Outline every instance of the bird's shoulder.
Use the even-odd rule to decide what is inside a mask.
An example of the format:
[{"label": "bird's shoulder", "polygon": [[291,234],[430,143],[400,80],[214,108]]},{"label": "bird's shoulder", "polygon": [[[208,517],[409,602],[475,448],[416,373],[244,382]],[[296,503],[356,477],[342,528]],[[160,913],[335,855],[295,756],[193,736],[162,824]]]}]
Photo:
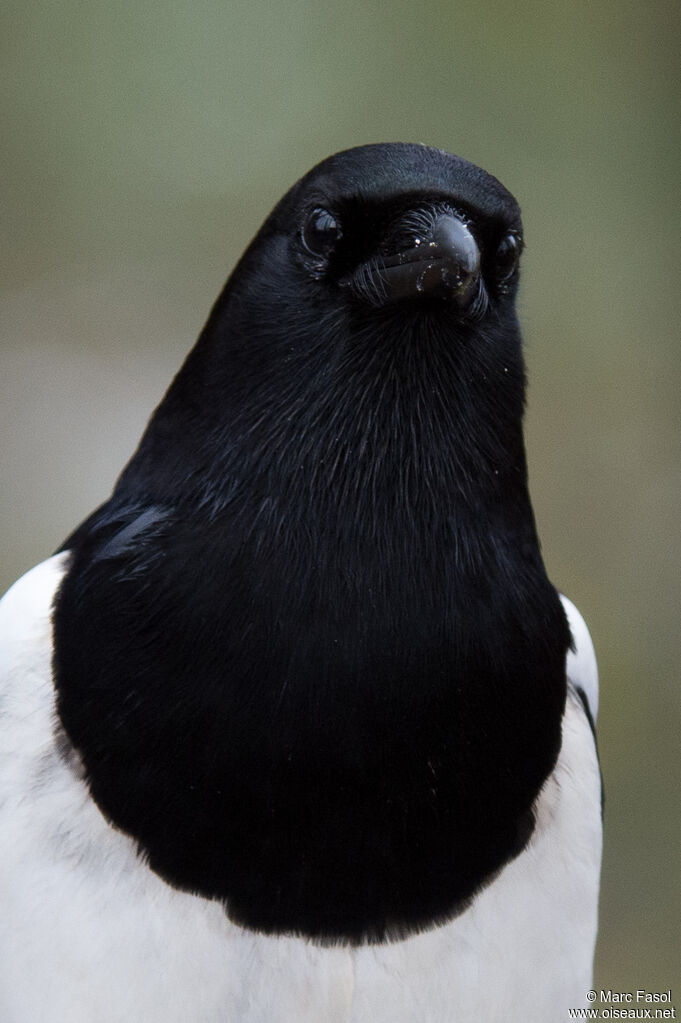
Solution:
[{"label": "bird's shoulder", "polygon": [[568,681],[580,695],[584,703],[594,730],[597,721],[599,702],[599,684],[597,660],[591,636],[585,620],[573,602],[562,593],[561,600],[567,617],[572,639],[567,656],[566,672]]},{"label": "bird's shoulder", "polygon": [[16,669],[26,670],[41,660],[45,645],[51,643],[51,615],[58,588],[68,568],[69,552],[61,552],[37,565],[18,579],[0,600],[0,676],[7,686]]},{"label": "bird's shoulder", "polygon": [[21,787],[21,775],[39,755],[44,738],[42,726],[44,715],[52,712],[53,702],[52,667],[52,612],[56,595],[69,564],[69,554],[61,553],[41,563],[26,573],[9,589],[0,602],[0,745],[5,755],[0,772],[0,792],[5,798]]}]

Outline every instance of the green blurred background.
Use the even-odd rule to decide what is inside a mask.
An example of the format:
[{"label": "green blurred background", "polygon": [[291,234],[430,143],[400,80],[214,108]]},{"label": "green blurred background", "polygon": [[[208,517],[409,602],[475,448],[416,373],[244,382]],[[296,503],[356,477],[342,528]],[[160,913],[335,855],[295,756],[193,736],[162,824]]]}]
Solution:
[{"label": "green blurred background", "polygon": [[458,153],[490,170],[514,192],[523,207],[527,242],[520,302],[530,379],[527,425],[532,490],[548,567],[554,582],[577,602],[591,626],[602,670],[601,753],[607,789],[606,837],[597,987],[667,989],[680,981],[680,841],[679,536],[681,481],[679,402],[679,22],[676,2],[475,3],[357,0],[327,5],[312,0],[142,3],[69,0],[29,4],[5,1],[0,36],[3,119],[3,232],[1,420],[3,457],[0,518],[2,588],[51,551],[107,493],[241,251],[279,196],[315,162],[339,148],[381,140],[423,141]]}]

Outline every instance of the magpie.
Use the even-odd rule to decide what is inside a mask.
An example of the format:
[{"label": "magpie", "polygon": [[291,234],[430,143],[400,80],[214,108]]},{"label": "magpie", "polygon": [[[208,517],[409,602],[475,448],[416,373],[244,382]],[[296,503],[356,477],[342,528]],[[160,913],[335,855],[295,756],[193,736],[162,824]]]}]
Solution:
[{"label": "magpie", "polygon": [[552,1023],[582,1004],[591,985],[601,849],[601,786],[594,731],[598,688],[593,646],[580,613],[546,578],[530,500],[523,436],[525,372],[515,303],[524,235],[517,201],[494,177],[463,159],[424,145],[390,143],[348,149],[321,162],[287,192],[247,248],[106,503],[77,528],[59,551],[16,583],[0,604],[0,932],[0,1018],[6,1023],[306,1023]]}]

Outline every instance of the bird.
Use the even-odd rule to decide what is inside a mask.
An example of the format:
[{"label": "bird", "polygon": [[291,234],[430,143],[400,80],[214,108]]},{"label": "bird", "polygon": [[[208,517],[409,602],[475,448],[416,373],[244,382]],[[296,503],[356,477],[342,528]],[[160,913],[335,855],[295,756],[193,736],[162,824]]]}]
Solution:
[{"label": "bird", "polygon": [[602,788],[596,741],[598,678],[593,643],[580,612],[547,578],[531,503],[523,432],[526,374],[516,303],[524,238],[518,202],[495,177],[464,159],[422,144],[376,143],[341,151],[318,164],[285,193],[243,254],[108,499],[73,532],[56,553],[17,581],[0,603],[0,934],[0,1018],[6,1023],[323,1023],[559,1023],[584,1002],[592,983],[602,836]]}]

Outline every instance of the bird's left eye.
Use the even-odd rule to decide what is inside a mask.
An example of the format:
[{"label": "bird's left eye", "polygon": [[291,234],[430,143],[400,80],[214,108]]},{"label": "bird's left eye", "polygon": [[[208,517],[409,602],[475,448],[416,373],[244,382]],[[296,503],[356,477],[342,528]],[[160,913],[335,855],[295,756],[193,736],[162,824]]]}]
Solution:
[{"label": "bird's left eye", "polygon": [[327,210],[320,208],[315,208],[307,217],[304,223],[302,231],[302,240],[306,249],[311,255],[324,258],[329,255],[343,234],[340,225],[334,216]]},{"label": "bird's left eye", "polygon": [[517,235],[510,233],[503,238],[498,248],[495,259],[495,267],[497,283],[504,284],[510,281],[518,266],[521,248],[520,241]]}]

